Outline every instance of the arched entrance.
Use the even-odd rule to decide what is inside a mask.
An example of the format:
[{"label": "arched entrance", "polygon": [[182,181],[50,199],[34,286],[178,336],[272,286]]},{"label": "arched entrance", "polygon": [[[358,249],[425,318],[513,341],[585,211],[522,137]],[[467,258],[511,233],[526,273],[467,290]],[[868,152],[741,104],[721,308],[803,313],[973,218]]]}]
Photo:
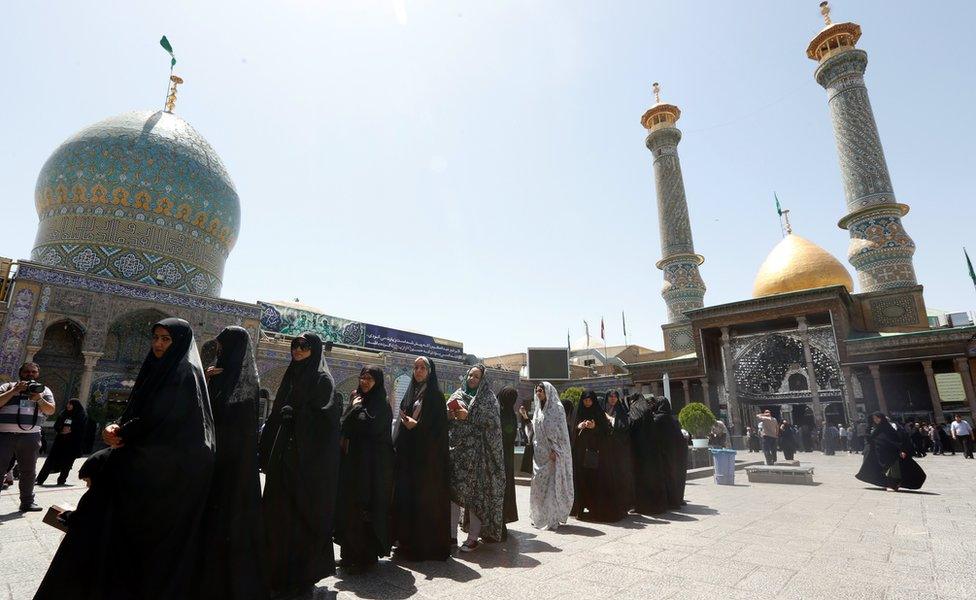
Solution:
[{"label": "arched entrance", "polygon": [[842,403],[835,403],[828,403],[824,406],[825,422],[829,424],[837,425],[845,422],[845,415]]},{"label": "arched entrance", "polygon": [[149,351],[152,338],[151,325],[169,316],[157,309],[143,309],[121,315],[109,325],[102,357],[98,365],[98,380],[89,404],[89,415],[93,422],[108,423],[119,417],[124,409],[136,377]]},{"label": "arched entrance", "polygon": [[809,385],[806,376],[800,373],[792,373],[788,379],[788,391],[802,391],[809,390]]},{"label": "arched entrance", "polygon": [[[830,353],[830,348],[804,341],[799,332],[777,332],[768,334],[749,336],[748,340],[744,340],[734,359],[734,373],[738,398],[744,405],[779,406],[781,418],[786,419],[799,428],[817,428],[819,419],[813,415],[813,390],[816,389],[819,402],[825,407],[832,403],[841,401],[843,394],[838,358]],[[811,373],[806,359],[807,349],[813,364]]]},{"label": "arched entrance", "polygon": [[59,410],[66,404],[69,399],[78,396],[80,379],[84,366],[84,360],[81,353],[84,337],[84,331],[75,321],[65,319],[51,324],[45,331],[41,348],[35,355],[33,361],[40,366],[40,381],[50,388],[55,397],[56,403]]},{"label": "arched entrance", "polygon": [[148,353],[152,339],[151,325],[167,317],[163,312],[155,309],[144,309],[125,314],[112,322],[108,329],[102,361],[113,363],[118,367],[122,367],[134,377]]}]

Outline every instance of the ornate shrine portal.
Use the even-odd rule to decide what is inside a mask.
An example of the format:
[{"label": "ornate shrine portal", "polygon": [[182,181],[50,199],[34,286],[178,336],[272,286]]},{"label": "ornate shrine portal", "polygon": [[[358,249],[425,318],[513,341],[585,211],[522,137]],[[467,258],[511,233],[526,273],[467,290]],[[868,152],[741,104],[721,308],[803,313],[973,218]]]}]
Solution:
[{"label": "ornate shrine portal", "polygon": [[[731,353],[733,364],[732,370],[740,403],[758,411],[768,408],[782,418],[790,419],[794,422],[813,425],[814,413],[809,407],[813,402],[815,391],[827,417],[842,418],[845,412],[842,405],[844,401],[844,387],[833,329],[829,326],[809,327],[807,342],[799,329],[787,330],[761,334],[731,335]],[[805,346],[809,347],[814,376],[812,380],[806,358]]]}]

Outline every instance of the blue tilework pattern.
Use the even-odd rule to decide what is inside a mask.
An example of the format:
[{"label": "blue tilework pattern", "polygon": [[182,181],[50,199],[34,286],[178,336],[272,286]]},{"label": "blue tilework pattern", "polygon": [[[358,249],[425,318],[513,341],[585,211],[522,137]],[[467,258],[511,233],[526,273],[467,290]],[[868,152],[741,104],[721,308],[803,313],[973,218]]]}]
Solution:
[{"label": "blue tilework pattern", "polygon": [[92,125],[68,139],[49,158],[40,172],[35,191],[35,204],[40,223],[31,259],[39,263],[95,275],[149,284],[186,292],[214,296],[219,294],[224,263],[238,236],[240,224],[240,205],[236,190],[220,159],[205,139],[181,118],[168,112],[129,112]]}]

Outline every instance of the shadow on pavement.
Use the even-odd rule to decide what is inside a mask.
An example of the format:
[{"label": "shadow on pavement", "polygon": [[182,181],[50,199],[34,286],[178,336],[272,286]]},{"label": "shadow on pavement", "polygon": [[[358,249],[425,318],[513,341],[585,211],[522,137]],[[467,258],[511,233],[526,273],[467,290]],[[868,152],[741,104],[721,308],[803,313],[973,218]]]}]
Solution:
[{"label": "shadow on pavement", "polygon": [[[934,492],[925,491],[919,490],[899,489],[896,493],[908,494],[923,495],[936,496],[940,496],[941,494]],[[876,487],[871,486],[862,488],[866,490],[877,491],[888,491],[884,488]],[[0,516],[0,521],[2,521],[4,517]]]},{"label": "shadow on pavement", "polygon": [[6,514],[0,515],[0,523],[17,519],[24,517],[24,514],[18,510],[18,511],[11,512]]},{"label": "shadow on pavement", "polygon": [[578,525],[571,524],[561,525],[554,533],[565,535],[577,535],[587,537],[597,537],[605,535],[605,532],[595,529]]},{"label": "shadow on pavement", "polygon": [[634,514],[629,514],[622,520],[611,525],[625,529],[635,529],[633,530],[643,529],[649,525],[662,525],[667,524],[667,521],[651,518],[641,514],[633,513]]},{"label": "shadow on pavement", "polygon": [[[417,590],[414,584],[415,578],[412,572],[390,561],[382,560],[378,564],[364,572],[355,574],[348,574],[339,569],[337,573],[339,579],[334,586],[336,590],[352,592],[357,597],[378,600],[404,600],[416,594]],[[319,599],[320,590],[316,590],[315,600]],[[326,595],[321,598],[330,598]]]},{"label": "shadow on pavement", "polygon": [[[476,564],[483,568],[517,568],[534,567],[540,565],[540,561],[528,555],[536,553],[561,552],[562,550],[540,539],[533,533],[508,529],[508,538],[505,542],[485,544],[475,552],[467,553],[458,552],[456,556],[457,560]],[[573,526],[563,525],[556,532],[561,532],[565,529]],[[586,528],[578,528],[593,531]]]},{"label": "shadow on pavement", "polygon": [[[670,512],[675,513],[697,515],[716,515],[720,513],[716,510],[704,505],[691,504],[687,504],[680,508]],[[749,486],[743,485],[743,487],[751,487]]]},{"label": "shadow on pavement", "polygon": [[657,516],[657,518],[667,521],[676,522],[683,522],[698,521],[698,518],[695,517],[688,514],[682,514],[678,512],[671,511]]},{"label": "shadow on pavement", "polygon": [[424,580],[445,579],[463,583],[480,578],[480,574],[452,556],[445,561],[423,561],[417,562],[407,561],[398,557],[393,558],[395,563],[406,567],[423,576]]}]

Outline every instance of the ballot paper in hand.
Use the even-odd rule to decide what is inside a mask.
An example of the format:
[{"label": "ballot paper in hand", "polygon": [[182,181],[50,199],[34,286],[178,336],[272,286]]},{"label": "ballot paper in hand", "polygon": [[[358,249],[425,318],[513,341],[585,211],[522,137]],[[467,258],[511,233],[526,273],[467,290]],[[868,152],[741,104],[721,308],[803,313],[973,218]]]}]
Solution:
[{"label": "ballot paper in hand", "polygon": [[67,532],[68,529],[66,519],[62,516],[68,516],[64,513],[70,513],[74,508],[67,506],[51,505],[43,518],[43,522],[63,532]]},{"label": "ballot paper in hand", "polygon": [[467,405],[457,397],[452,397],[447,406],[448,409],[454,411],[458,410],[463,409],[467,410]]}]

